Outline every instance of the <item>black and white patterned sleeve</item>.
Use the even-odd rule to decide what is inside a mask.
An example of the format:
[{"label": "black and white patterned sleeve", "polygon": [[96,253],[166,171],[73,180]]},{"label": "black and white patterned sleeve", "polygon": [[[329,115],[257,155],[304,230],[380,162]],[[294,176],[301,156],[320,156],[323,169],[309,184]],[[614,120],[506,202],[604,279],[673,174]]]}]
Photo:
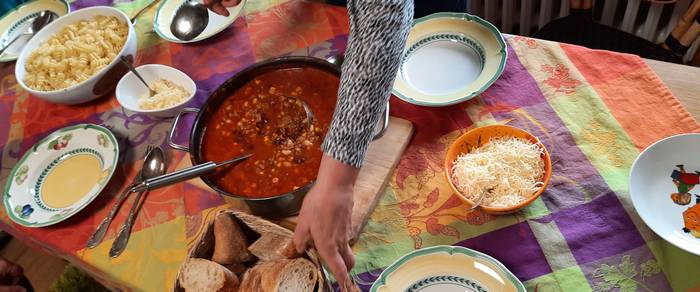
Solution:
[{"label": "black and white patterned sleeve", "polygon": [[351,0],[347,2],[350,22],[350,35],[343,65],[338,99],[332,122],[322,147],[324,153],[344,163],[357,167],[361,167],[369,142],[371,141],[373,129],[385,109],[410,27],[413,15],[413,0]]}]

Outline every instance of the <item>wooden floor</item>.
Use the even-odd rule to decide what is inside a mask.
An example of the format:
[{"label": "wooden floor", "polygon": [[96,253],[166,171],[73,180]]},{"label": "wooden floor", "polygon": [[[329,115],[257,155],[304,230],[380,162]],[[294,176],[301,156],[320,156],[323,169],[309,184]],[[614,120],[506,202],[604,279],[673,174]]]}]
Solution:
[{"label": "wooden floor", "polygon": [[16,239],[12,239],[0,252],[0,256],[23,267],[26,276],[35,290],[40,292],[47,291],[50,285],[57,280],[62,273],[67,262],[63,260],[29,248]]}]

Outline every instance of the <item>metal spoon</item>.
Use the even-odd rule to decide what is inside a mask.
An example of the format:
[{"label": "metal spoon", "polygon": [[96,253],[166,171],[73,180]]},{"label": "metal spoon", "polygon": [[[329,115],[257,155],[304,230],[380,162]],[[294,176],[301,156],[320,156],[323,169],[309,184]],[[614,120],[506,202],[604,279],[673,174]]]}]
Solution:
[{"label": "metal spoon", "polygon": [[115,203],[110,210],[109,214],[103,219],[87,242],[86,247],[91,249],[97,246],[101,242],[105,235],[108,228],[115,216],[119,208],[122,204],[129,194],[133,192],[133,186],[141,183],[144,179],[144,169],[146,169],[146,166],[149,161],[148,159],[153,147],[148,146],[146,153],[147,153],[144,158],[143,165],[138,175],[135,179],[134,184],[128,187],[120,194]]},{"label": "metal spoon", "polygon": [[[123,252],[127,245],[130,235],[134,220],[141,203],[141,197],[148,191],[147,189],[140,192],[135,199],[126,220],[120,228],[117,236],[114,241],[109,253],[109,257],[117,257]],[[156,147],[148,154],[142,172],[145,180],[162,175],[166,172],[166,164],[164,154],[160,147]]]},{"label": "metal spoon", "polygon": [[300,103],[304,110],[309,124],[311,125],[309,126],[313,126],[313,122],[315,119],[313,112],[308,104],[303,100],[301,98],[289,95],[284,95],[284,97],[300,102]]},{"label": "metal spoon", "polygon": [[170,29],[173,35],[179,39],[184,41],[188,41],[193,39],[202,33],[203,30],[207,27],[209,19],[208,10],[206,6],[194,0],[186,0],[176,11],[170,26]]},{"label": "metal spoon", "polygon": [[48,10],[44,10],[39,13],[39,15],[34,18],[31,25],[26,32],[20,34],[14,37],[4,48],[0,49],[0,57],[4,52],[4,51],[12,45],[16,41],[20,38],[20,37],[30,35],[28,40],[32,38],[36,33],[58,17],[56,13]]},{"label": "metal spoon", "polygon": [[142,77],[133,66],[126,56],[121,56],[120,59],[135,76],[144,84],[149,91],[149,96],[154,96],[156,93],[145,81]]}]

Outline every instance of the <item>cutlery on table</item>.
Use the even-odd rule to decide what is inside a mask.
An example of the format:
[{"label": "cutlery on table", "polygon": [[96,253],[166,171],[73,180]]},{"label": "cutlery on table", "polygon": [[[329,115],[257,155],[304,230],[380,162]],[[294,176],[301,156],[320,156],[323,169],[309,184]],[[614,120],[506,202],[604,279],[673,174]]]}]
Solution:
[{"label": "cutlery on table", "polygon": [[94,248],[102,241],[111,222],[114,218],[119,208],[127,197],[132,191],[133,186],[138,184],[142,182],[144,178],[144,171],[149,160],[147,159],[153,148],[152,146],[148,146],[144,159],[142,168],[139,173],[135,179],[133,184],[129,186],[120,194],[115,203],[112,207],[109,213],[98,226],[95,231],[89,239],[86,246],[88,248]]},{"label": "cutlery on table", "polygon": [[45,10],[40,12],[38,16],[33,19],[31,25],[27,30],[27,31],[16,36],[4,47],[0,51],[0,57],[4,52],[4,51],[12,45],[16,41],[21,37],[28,35],[30,39],[40,30],[46,26],[51,22],[57,18],[59,18],[57,14],[49,10]]},{"label": "cutlery on table", "polygon": [[172,34],[177,38],[184,41],[188,41],[193,39],[202,33],[207,26],[209,21],[208,8],[202,4],[194,0],[187,0],[177,9],[173,17],[170,27]]},{"label": "cutlery on table", "polygon": [[[109,252],[109,257],[118,257],[124,250],[128,242],[133,224],[138,210],[141,205],[141,198],[148,190],[147,188],[137,191],[139,192],[134,201],[126,220],[120,228]],[[156,147],[147,154],[142,171],[143,178],[146,180],[163,175],[166,171],[166,165],[164,153],[160,147]],[[131,188],[130,192],[136,192],[135,188]]]}]

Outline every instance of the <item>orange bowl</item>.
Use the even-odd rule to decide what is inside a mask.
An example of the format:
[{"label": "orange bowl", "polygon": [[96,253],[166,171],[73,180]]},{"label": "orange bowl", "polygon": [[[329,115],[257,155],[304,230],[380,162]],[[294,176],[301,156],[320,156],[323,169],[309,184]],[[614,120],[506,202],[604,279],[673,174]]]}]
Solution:
[{"label": "orange bowl", "polygon": [[444,165],[446,177],[453,191],[465,202],[473,207],[474,202],[466,198],[457,188],[452,180],[452,169],[453,163],[460,154],[467,153],[472,150],[488,143],[491,138],[502,137],[509,137],[524,138],[540,146],[543,150],[542,158],[544,163],[545,173],[542,180],[543,185],[538,191],[521,203],[513,206],[505,207],[497,207],[479,206],[484,212],[497,215],[513,213],[518,211],[531,203],[538,198],[547,186],[551,177],[551,161],[550,156],[547,150],[537,137],[523,130],[509,126],[503,125],[490,125],[473,129],[463,134],[454,141],[448,150],[445,159]]}]

